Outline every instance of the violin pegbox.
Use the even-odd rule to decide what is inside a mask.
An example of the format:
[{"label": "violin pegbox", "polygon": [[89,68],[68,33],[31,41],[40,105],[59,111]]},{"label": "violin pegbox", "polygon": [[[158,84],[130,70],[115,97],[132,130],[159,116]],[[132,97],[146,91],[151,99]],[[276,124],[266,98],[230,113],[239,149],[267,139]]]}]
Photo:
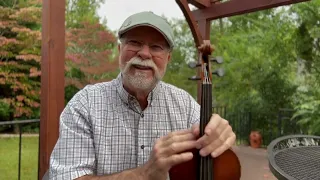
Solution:
[{"label": "violin pegbox", "polygon": [[[216,77],[221,77],[225,75],[225,72],[223,68],[220,68],[216,69],[216,70],[212,72],[212,74],[218,76]],[[213,62],[217,64],[222,64],[223,62],[223,58],[220,56],[216,56],[218,57],[211,58],[210,61]]]},{"label": "violin pegbox", "polygon": [[[210,58],[210,63],[213,63],[218,64],[222,64],[224,62],[223,57],[219,56],[215,57],[212,57]],[[203,68],[202,65],[203,64],[196,61],[191,61],[188,63],[188,67],[192,69],[193,69],[201,67]],[[218,77],[223,77],[225,74],[225,72],[223,68],[219,68],[215,70],[212,73],[212,74],[217,76]],[[188,80],[191,80],[196,81],[201,80],[201,77],[195,75],[193,76],[188,78]],[[209,64],[209,62],[207,63],[206,64],[206,65]]]}]

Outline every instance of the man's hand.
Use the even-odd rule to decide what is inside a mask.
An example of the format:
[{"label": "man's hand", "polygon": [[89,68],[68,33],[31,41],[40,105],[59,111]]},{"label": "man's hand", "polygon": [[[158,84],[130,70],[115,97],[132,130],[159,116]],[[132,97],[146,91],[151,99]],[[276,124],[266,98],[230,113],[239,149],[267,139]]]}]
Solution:
[{"label": "man's hand", "polygon": [[[220,155],[225,151],[228,149],[235,143],[236,137],[235,133],[232,131],[232,127],[229,125],[228,121],[222,118],[218,115],[214,113],[211,117],[209,122],[205,128],[204,133],[204,135],[197,140],[197,144],[196,146],[200,151],[200,155],[205,156],[209,155],[210,153],[213,158],[214,158]],[[194,135],[199,135],[200,132],[199,125],[196,125],[192,127]]]},{"label": "man's hand", "polygon": [[166,180],[168,171],[171,167],[176,165],[190,160],[193,158],[193,154],[190,152],[184,152],[196,147],[196,136],[193,132],[191,128],[187,130],[184,130],[173,132],[165,136],[160,138],[156,141],[150,156],[150,158],[147,163],[143,166],[145,173],[150,177],[147,179],[162,180]]}]

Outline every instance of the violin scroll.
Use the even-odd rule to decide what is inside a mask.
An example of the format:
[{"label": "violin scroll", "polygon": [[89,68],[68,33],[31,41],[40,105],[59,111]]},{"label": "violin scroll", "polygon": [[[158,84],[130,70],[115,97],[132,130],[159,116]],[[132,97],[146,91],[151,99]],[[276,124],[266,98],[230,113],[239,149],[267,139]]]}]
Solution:
[{"label": "violin scroll", "polygon": [[203,44],[201,44],[198,48],[199,52],[200,52],[204,55],[211,55],[214,50],[215,49],[213,45],[211,45],[210,40],[203,40]]}]

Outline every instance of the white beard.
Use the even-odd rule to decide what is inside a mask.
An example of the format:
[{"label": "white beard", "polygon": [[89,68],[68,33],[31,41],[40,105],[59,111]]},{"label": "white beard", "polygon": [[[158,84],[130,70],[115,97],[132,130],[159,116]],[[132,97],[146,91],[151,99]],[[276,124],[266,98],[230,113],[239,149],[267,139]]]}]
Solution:
[{"label": "white beard", "polygon": [[[142,60],[138,57],[133,57],[132,59],[125,64],[120,64],[120,69],[122,73],[123,77],[123,81],[124,81],[129,84],[136,89],[144,91],[149,91],[153,88],[154,88],[157,83],[163,78],[165,70],[162,72],[160,72],[154,62],[150,59],[146,60]],[[130,69],[134,65],[136,65],[145,66],[153,69],[154,75],[153,77],[148,77],[148,74],[140,71],[138,71],[133,74],[131,74]]]}]

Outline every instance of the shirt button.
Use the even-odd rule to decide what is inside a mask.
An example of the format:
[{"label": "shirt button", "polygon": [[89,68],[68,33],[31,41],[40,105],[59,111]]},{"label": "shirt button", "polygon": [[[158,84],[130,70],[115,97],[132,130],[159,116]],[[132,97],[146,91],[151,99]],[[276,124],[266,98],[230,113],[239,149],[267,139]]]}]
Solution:
[{"label": "shirt button", "polygon": [[141,145],[141,149],[144,149],[144,145]]},{"label": "shirt button", "polygon": [[144,116],[144,114],[142,112],[141,115],[142,119]]}]

